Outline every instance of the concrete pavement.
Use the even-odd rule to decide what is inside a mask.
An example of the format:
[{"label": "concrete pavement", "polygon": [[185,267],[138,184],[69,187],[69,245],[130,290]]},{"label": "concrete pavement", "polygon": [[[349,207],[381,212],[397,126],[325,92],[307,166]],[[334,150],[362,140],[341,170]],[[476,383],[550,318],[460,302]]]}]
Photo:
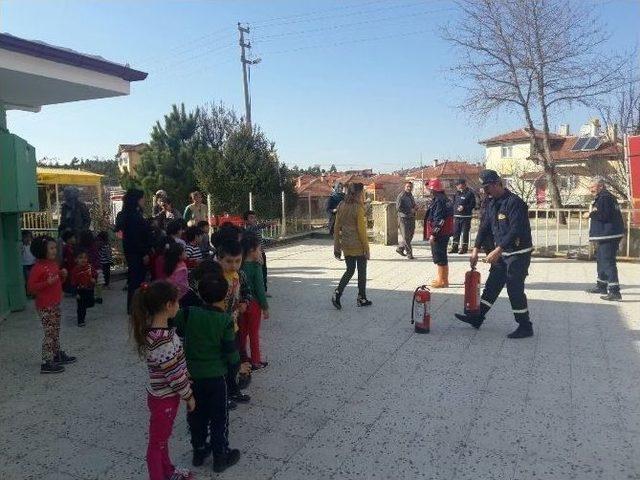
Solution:
[{"label": "concrete pavement", "polygon": [[[251,403],[231,412],[231,444],[244,454],[239,464],[218,477],[211,473],[211,462],[196,470],[197,478],[262,479],[538,479],[640,479],[640,264],[620,264],[623,303],[609,304],[583,292],[595,280],[595,263],[534,258],[528,281],[528,292],[536,336],[515,342],[504,337],[515,327],[505,291],[479,332],[452,319],[462,306],[461,286],[433,293],[433,326],[431,335],[416,336],[409,323],[411,291],[430,277],[434,270],[425,245],[416,247],[417,260],[410,262],[396,255],[392,247],[373,246],[368,275],[372,308],[355,308],[355,279],[344,295],[342,311],[333,310],[328,299],[343,270],[327,240],[310,240],[269,251],[272,318],[263,324],[262,345],[270,367],[254,374]],[[0,480],[52,479],[144,479],[148,414],[145,395],[146,370],[129,343],[121,283],[107,293],[105,304],[90,310],[84,330],[75,327],[73,300],[65,300],[61,345],[80,360],[57,377],[38,374],[41,330],[32,307],[0,323],[0,358],[4,375],[0,398]],[[190,449],[184,413],[181,408],[171,442],[172,456],[177,466],[190,464]],[[453,258],[451,280],[461,280],[468,264],[465,257]],[[483,264],[480,271],[486,280],[487,268]]]}]

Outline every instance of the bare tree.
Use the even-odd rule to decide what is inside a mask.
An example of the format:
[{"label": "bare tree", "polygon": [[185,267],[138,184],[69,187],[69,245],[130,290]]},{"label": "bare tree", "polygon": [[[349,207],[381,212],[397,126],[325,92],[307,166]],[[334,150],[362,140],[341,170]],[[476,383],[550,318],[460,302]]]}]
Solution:
[{"label": "bare tree", "polygon": [[[592,106],[601,98],[619,88],[625,82],[623,72],[628,60],[619,56],[603,54],[602,50],[608,37],[594,19],[592,7],[576,0],[456,0],[461,12],[459,21],[443,28],[443,37],[460,49],[461,56],[454,68],[468,92],[463,108],[482,117],[504,108],[522,112],[530,140],[532,157],[542,168],[546,176],[553,208],[562,208],[562,201],[557,174],[552,155],[549,116],[555,110],[577,103]],[[541,135],[535,129],[536,119],[540,125]]]}]

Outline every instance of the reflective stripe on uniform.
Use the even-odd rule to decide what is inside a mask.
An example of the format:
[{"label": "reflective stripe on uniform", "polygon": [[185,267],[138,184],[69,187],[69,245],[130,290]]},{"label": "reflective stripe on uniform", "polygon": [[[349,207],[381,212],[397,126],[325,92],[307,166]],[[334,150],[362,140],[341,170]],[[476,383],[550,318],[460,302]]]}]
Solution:
[{"label": "reflective stripe on uniform", "polygon": [[513,310],[511,311],[515,314],[529,313],[528,312],[528,308],[524,308],[526,309]]},{"label": "reflective stripe on uniform", "polygon": [[592,241],[608,240],[611,239],[621,238],[625,235],[623,234],[618,234],[614,235],[593,237],[589,237],[589,240]]},{"label": "reflective stripe on uniform", "polygon": [[489,307],[492,307],[492,303],[491,303],[484,299],[481,299],[481,303]]},{"label": "reflective stripe on uniform", "polygon": [[502,256],[509,256],[526,253],[530,252],[533,250],[533,246],[525,249],[520,250],[512,252],[502,252]]}]

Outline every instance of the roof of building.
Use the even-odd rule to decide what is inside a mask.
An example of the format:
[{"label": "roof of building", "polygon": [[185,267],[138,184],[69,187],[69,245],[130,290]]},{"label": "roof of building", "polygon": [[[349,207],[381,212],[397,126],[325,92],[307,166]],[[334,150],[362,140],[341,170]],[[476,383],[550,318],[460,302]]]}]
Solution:
[{"label": "roof of building", "polygon": [[66,185],[89,186],[95,186],[100,185],[103,175],[98,174],[91,172],[79,170],[61,168],[45,167],[37,167],[37,184],[47,185]]},{"label": "roof of building", "polygon": [[145,143],[139,143],[137,144],[119,144],[118,149],[118,155],[122,153],[123,152],[127,152],[131,151],[140,152],[149,146]]},{"label": "roof of building", "polygon": [[407,173],[407,178],[424,178],[425,180],[431,178],[453,177],[470,178],[477,179],[480,172],[484,169],[484,165],[458,161],[443,161],[443,162],[421,169],[414,170]]},{"label": "roof of building", "polygon": [[296,188],[296,190],[299,196],[307,196],[311,195],[311,197],[327,197],[331,195],[333,188],[331,184],[325,181],[320,178],[316,178],[301,186]]},{"label": "roof of building", "polygon": [[345,175],[338,178],[335,180],[345,185],[352,183],[362,183],[366,186],[372,182],[372,177],[366,177],[354,174],[348,174],[350,175]]},{"label": "roof of building", "polygon": [[129,66],[116,63],[107,60],[99,56],[81,53],[71,49],[51,45],[44,42],[24,39],[5,33],[0,33],[0,48],[23,54],[48,60],[58,63],[62,63],[118,77],[129,82],[144,80],[148,74],[144,72],[130,68]]},{"label": "roof of building", "polygon": [[[528,128],[522,128],[510,132],[502,134],[477,142],[486,145],[491,144],[497,144],[529,141],[530,137]],[[534,128],[534,137],[538,139],[543,139],[543,132]],[[549,133],[550,139],[564,139],[565,137],[553,133]]]},{"label": "roof of building", "polygon": [[582,151],[571,151],[580,136],[567,136],[555,141],[551,144],[552,157],[555,162],[574,161],[584,161],[594,157],[600,157],[607,156],[614,157],[623,155],[623,149],[622,145],[606,140],[601,143],[596,150]]}]

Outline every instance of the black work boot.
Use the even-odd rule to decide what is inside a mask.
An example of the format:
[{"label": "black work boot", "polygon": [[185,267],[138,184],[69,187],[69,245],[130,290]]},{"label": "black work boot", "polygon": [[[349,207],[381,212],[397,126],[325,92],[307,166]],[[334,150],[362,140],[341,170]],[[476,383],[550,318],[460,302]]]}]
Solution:
[{"label": "black work boot", "polygon": [[609,291],[606,295],[599,297],[603,300],[610,301],[618,301],[623,300],[619,291]]},{"label": "black work boot", "polygon": [[240,451],[236,449],[229,449],[226,453],[218,454],[214,455],[213,471],[217,473],[221,473],[238,462],[240,458]]},{"label": "black work boot", "polygon": [[336,309],[341,310],[342,306],[341,303],[341,297],[342,293],[337,289],[336,289],[332,297],[331,301],[333,305]]},{"label": "black work boot", "polygon": [[193,466],[197,467],[202,466],[205,460],[211,453],[211,449],[209,445],[205,445],[204,447],[196,448],[193,449],[193,453],[192,462]]},{"label": "black work boot", "polygon": [[400,255],[402,256],[406,256],[406,254],[403,248],[402,247],[398,247],[397,249],[396,247],[396,252]]},{"label": "black work boot", "polygon": [[516,339],[525,338],[533,336],[533,329],[531,323],[523,323],[518,325],[517,329],[511,333],[506,336],[511,339]]},{"label": "black work boot", "polygon": [[603,285],[599,283],[594,287],[590,288],[586,290],[587,293],[596,294],[607,294],[607,289],[606,285]]},{"label": "black work boot", "polygon": [[454,314],[457,319],[468,324],[472,326],[476,329],[479,329],[482,324],[484,320],[484,316],[460,314]]}]

